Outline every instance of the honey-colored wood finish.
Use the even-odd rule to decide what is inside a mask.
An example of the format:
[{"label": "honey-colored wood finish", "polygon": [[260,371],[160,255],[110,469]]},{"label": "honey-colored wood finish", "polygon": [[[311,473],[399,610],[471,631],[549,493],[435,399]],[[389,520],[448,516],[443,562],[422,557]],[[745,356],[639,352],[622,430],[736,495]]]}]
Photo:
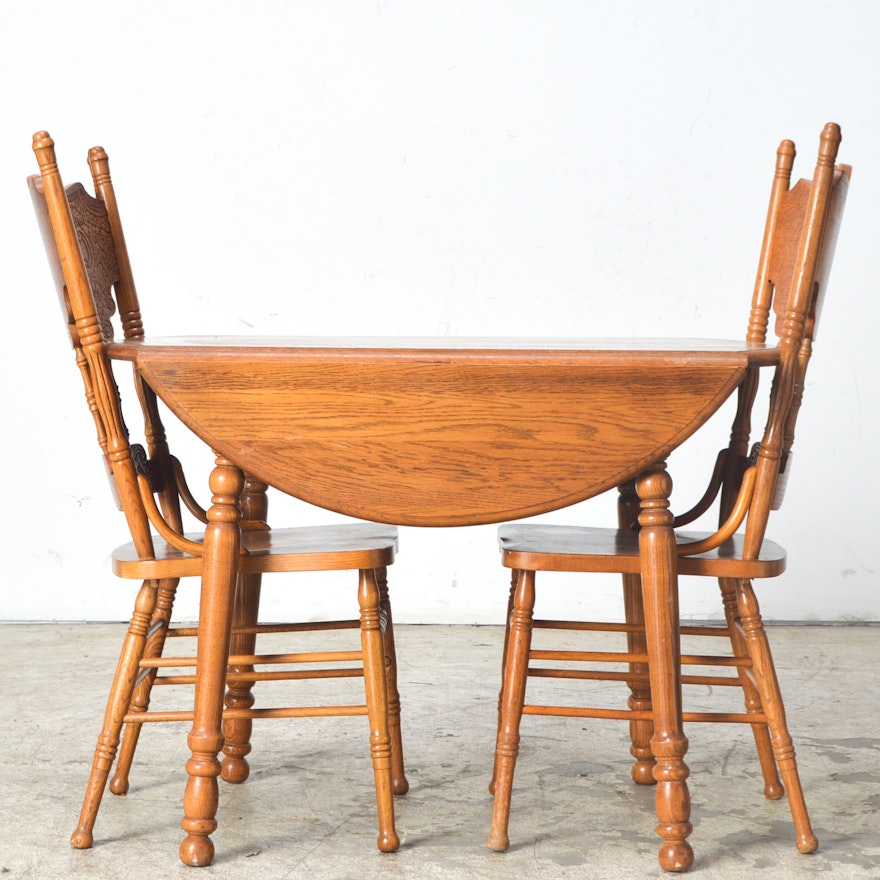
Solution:
[{"label": "honey-colored wood finish", "polygon": [[[728,447],[720,455],[707,493],[693,509],[675,519],[676,528],[694,521],[718,501],[718,531],[664,533],[650,558],[665,556],[669,571],[719,579],[727,627],[680,627],[686,636],[729,636],[732,654],[681,655],[672,633],[677,621],[674,583],[666,605],[658,605],[656,590],[642,591],[647,546],[659,540],[654,518],[672,516],[666,509],[667,488],[650,493],[656,500],[646,509],[648,494],[643,480],[620,485],[618,529],[511,523],[498,530],[503,564],[513,572],[499,711],[499,727],[493,781],[495,804],[489,847],[506,849],[512,781],[522,714],[626,719],[630,724],[635,782],[657,785],[658,832],[666,842],[660,852],[660,865],[670,871],[686,870],[694,858],[685,837],[690,829],[681,799],[687,768],[677,760],[688,741],[667,723],[670,712],[680,713],[678,684],[671,693],[668,680],[711,687],[740,685],[745,700],[745,712],[683,712],[684,721],[743,722],[753,727],[767,797],[780,798],[787,791],[799,851],[812,852],[818,845],[809,821],[779,687],[752,580],[778,576],[785,568],[785,550],[764,537],[770,512],[781,504],[816,322],[824,293],[851,172],[848,166],[834,166],[840,139],[839,127],[831,123],[823,129],[814,179],[789,187],[795,147],[789,140],[780,145],[747,335],[748,343],[764,344],[773,309],[779,358],[769,395],[768,417],[761,441],[749,451],[752,406],[758,392],[759,370],[750,367],[738,390],[738,406]],[[623,575],[625,624],[562,620],[533,620],[537,572],[618,572]],[[529,676],[626,682],[630,690],[627,708],[525,704],[526,681]],[[532,630],[538,629],[619,632],[628,639],[625,652],[532,649]],[[681,673],[682,665],[732,668],[734,677]]]},{"label": "honey-colored wood finish", "polygon": [[[211,863],[218,793],[217,776],[236,783],[247,779],[252,719],[341,715],[368,715],[380,825],[379,848],[388,852],[398,847],[391,796],[408,790],[402,755],[394,641],[386,574],[397,553],[396,527],[366,523],[292,529],[270,529],[267,520],[266,484],[219,458],[211,478],[212,504],[207,513],[198,507],[167,444],[154,392],[134,373],[147,448],[132,444],[121,407],[122,399],[107,351],[114,337],[113,317],[118,307],[123,339],[143,339],[143,326],[105,151],[96,147],[88,153],[96,196],[79,184],[63,187],[51,138],[43,131],[33,137],[41,174],[28,180],[53,274],[115,496],[129,523],[133,541],[112,553],[113,569],[119,576],[143,581],[117,668],[73,846],[91,847],[98,809],[115,757],[115,773],[108,786],[118,795],[128,792],[131,763],[142,724],[157,721],[192,720],[190,775],[184,806],[182,860],[191,866]],[[358,619],[317,623],[259,625],[258,612],[262,573],[310,571],[357,570]],[[366,701],[356,705],[254,707],[256,681],[364,677]],[[361,628],[361,646],[348,651],[319,651],[261,655],[255,649],[259,633],[301,633],[335,628]],[[199,576],[216,567],[222,568],[222,589],[203,577],[201,620],[207,614],[211,624],[188,629],[170,626],[174,597],[181,577]],[[149,711],[150,692],[157,683],[195,685],[194,711]],[[162,656],[168,638],[199,634],[197,657]],[[182,509],[188,508],[205,530],[184,535]],[[224,685],[228,688],[221,732],[220,725]],[[195,667],[194,675],[166,672]]]},{"label": "honey-colored wood finish", "polygon": [[275,487],[317,505],[362,518],[401,525],[446,526],[494,522],[563,507],[606,490],[641,472],[689,437],[739,385],[749,366],[776,363],[776,349],[710,340],[662,340],[644,349],[637,340],[346,339],[324,338],[191,338],[126,342],[109,347],[112,358],[134,358],[142,375],[179,418],[215,448]]}]

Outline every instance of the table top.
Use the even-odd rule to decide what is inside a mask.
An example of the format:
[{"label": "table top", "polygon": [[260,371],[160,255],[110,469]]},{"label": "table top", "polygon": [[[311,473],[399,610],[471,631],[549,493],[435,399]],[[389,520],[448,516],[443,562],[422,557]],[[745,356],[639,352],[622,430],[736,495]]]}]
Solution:
[{"label": "table top", "polygon": [[415,356],[423,352],[457,352],[469,358],[483,353],[498,352],[529,354],[575,352],[592,357],[616,352],[628,357],[643,353],[653,357],[665,352],[679,354],[686,351],[704,357],[746,354],[755,363],[777,363],[777,349],[766,344],[714,338],[570,337],[460,337],[438,336],[315,336],[181,335],[116,341],[108,346],[113,359],[136,360],[140,351],[149,351],[148,358],[158,351],[181,354],[190,350],[194,356],[218,356],[223,349],[234,357],[245,349],[271,357],[303,351],[307,356],[317,355],[319,351],[330,353],[362,352],[371,356]]},{"label": "table top", "polygon": [[604,492],[662,460],[709,419],[740,383],[748,367],[774,365],[779,358],[777,349],[738,341],[706,339],[525,339],[426,337],[189,337],[121,341],[107,346],[112,359],[130,360],[169,408],[214,450],[275,488],[319,506],[359,518],[402,525],[449,526],[506,521],[561,508]]}]

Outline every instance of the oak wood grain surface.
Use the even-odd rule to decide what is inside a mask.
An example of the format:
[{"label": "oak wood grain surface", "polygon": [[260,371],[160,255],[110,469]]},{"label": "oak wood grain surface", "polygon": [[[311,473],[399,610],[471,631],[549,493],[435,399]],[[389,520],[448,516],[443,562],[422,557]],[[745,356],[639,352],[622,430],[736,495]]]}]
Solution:
[{"label": "oak wood grain surface", "polygon": [[450,526],[503,521],[561,508],[606,491],[662,459],[703,424],[736,388],[750,365],[774,365],[779,353],[773,348],[730,340],[450,339],[180,337],[110,344],[112,358],[136,361],[140,373],[175,414],[214,449],[278,489],[316,505],[359,518],[404,525]]}]

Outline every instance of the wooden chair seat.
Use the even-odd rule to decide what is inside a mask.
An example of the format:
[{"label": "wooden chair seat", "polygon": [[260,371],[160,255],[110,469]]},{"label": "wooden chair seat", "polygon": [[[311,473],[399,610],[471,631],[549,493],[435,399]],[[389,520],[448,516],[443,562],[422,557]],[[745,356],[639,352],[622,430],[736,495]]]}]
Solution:
[{"label": "wooden chair seat", "polygon": [[[306,572],[310,571],[374,569],[389,566],[394,560],[398,540],[396,527],[365,523],[345,523],[328,526],[303,526],[298,528],[242,530],[242,544],[243,554],[239,564],[239,572],[247,574],[282,572]],[[134,542],[126,543],[113,551],[111,558],[114,574],[131,579],[157,579],[171,577],[200,576],[203,561],[154,536],[152,559],[140,559]],[[201,532],[184,533],[186,540],[201,543],[203,536]]]},{"label": "wooden chair seat", "polygon": [[[629,529],[615,529],[535,523],[531,524],[506,524],[498,529],[498,538],[504,566],[511,569],[541,571],[639,574],[639,532]],[[736,534],[713,549],[690,556],[680,556],[678,560],[678,574],[713,577],[770,578],[778,576],[785,570],[786,552],[782,546],[768,539],[763,541],[756,557],[752,559],[743,558],[744,534]],[[709,539],[713,532],[677,531],[676,536],[680,547]]]}]

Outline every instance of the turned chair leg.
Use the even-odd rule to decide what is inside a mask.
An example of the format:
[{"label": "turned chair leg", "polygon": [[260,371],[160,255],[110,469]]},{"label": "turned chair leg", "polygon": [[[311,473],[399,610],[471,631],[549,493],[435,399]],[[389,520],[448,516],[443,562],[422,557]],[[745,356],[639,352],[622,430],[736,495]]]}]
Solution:
[{"label": "turned chair leg", "polygon": [[[769,799],[780,799],[784,794],[784,788],[779,778],[777,766],[773,753],[769,729],[767,723],[756,723],[751,725],[764,783],[764,794]],[[733,579],[719,579],[727,628],[734,657],[749,659],[749,650],[739,625],[740,617],[737,602],[737,581]],[[748,713],[763,713],[764,709],[760,694],[747,670],[739,668],[739,679],[743,691],[745,706]]]},{"label": "turned chair leg", "polygon": [[380,599],[380,607],[383,624],[382,630],[385,655],[385,668],[388,703],[388,716],[389,732],[392,746],[391,759],[392,790],[395,795],[402,795],[408,792],[409,784],[405,774],[405,765],[402,741],[400,696],[397,681],[397,663],[392,614],[387,579],[387,569],[383,567],[375,571]]},{"label": "turned chair leg", "polygon": [[796,835],[796,846],[800,852],[809,853],[818,849],[818,841],[812,830],[797,767],[795,752],[787,726],[783,702],[769,644],[763,624],[757,599],[748,579],[736,583],[738,605],[749,653],[752,661],[755,680],[768,722],[773,751],[787,793]]},{"label": "turned chair leg", "polygon": [[370,730],[370,748],[375,781],[379,829],[377,845],[381,852],[392,852],[398,849],[400,841],[395,829],[394,810],[392,787],[392,745],[389,730],[388,696],[385,663],[385,647],[382,630],[380,595],[375,570],[361,570],[359,577],[359,589],[358,593],[366,701]]},{"label": "turned chair leg", "polygon": [[[505,622],[505,630],[503,644],[501,670],[501,686],[499,692],[497,708],[497,718],[496,743],[500,735],[501,725],[501,710],[504,694],[504,678],[507,660],[510,635],[510,623],[514,599],[514,594],[520,573],[516,570],[512,570]],[[496,787],[497,767],[497,749],[496,751],[491,779],[488,787],[489,793],[494,795]]]},{"label": "turned chair leg", "polygon": [[535,571],[519,571],[510,618],[510,629],[503,676],[501,711],[495,755],[494,805],[491,829],[487,844],[491,850],[504,851],[509,847],[508,830],[513,778],[520,740],[519,729],[524,707],[535,598]]},{"label": "turned chair leg", "polygon": [[[647,652],[644,606],[641,578],[638,574],[622,574],[625,617],[626,624],[631,628],[627,633],[627,648],[629,653],[645,656]],[[631,744],[630,753],[635,760],[631,770],[632,780],[641,785],[655,785],[654,768],[656,763],[650,743],[653,732],[653,721],[634,720],[629,722]],[[629,663],[629,670],[633,677],[627,681],[630,692],[628,703],[630,710],[648,712],[652,711],[652,703],[648,665],[643,663]],[[619,486],[617,502],[618,525],[619,529],[630,529],[637,526],[641,503],[633,480]]]},{"label": "turned chair leg", "polygon": [[[626,623],[635,628],[627,632],[627,647],[629,654],[647,655],[647,640],[645,634],[645,615],[640,575],[625,573],[622,577]],[[654,730],[652,720],[632,720],[628,723],[631,742],[630,753],[635,760],[631,769],[631,775],[634,782],[641,785],[655,785],[654,768],[657,763],[650,745]],[[627,703],[631,710],[649,712],[653,709],[648,664],[633,662],[628,665],[633,678],[627,681],[630,693]]]},{"label": "turned chair leg", "polygon": [[156,605],[157,595],[157,581],[145,581],[138,592],[133,613],[125,639],[108,699],[101,733],[98,739],[78,825],[71,837],[71,845],[79,849],[91,847],[93,843],[93,830],[97,814],[119,743],[124,716],[130,705],[139,670],[139,664],[144,654],[150,622]]},{"label": "turned chair leg", "polygon": [[[240,574],[237,581],[235,603],[233,611],[233,631],[229,652],[233,655],[254,655],[256,647],[256,630],[259,620],[259,607],[261,588],[261,574]],[[225,782],[241,784],[248,778],[250,770],[246,757],[251,751],[252,719],[226,719],[223,726],[224,736],[224,757],[221,767],[221,777]],[[249,474],[245,474],[243,490],[239,498],[242,530],[268,530],[268,484]],[[227,709],[249,709],[254,705],[253,681],[228,682],[225,703]],[[253,673],[253,666],[242,665],[229,668],[230,673]]]},{"label": "turned chair leg", "polygon": [[[254,655],[256,647],[256,633],[254,629],[258,622],[261,587],[261,574],[239,574],[236,586],[236,596],[233,614],[233,630],[230,645],[230,655]],[[240,784],[247,780],[250,770],[246,757],[252,750],[251,740],[253,721],[249,718],[225,719],[223,725],[224,739],[221,778],[228,783]],[[253,681],[229,681],[226,686],[225,705],[227,709],[250,709],[254,704]],[[229,674],[251,673],[255,668],[250,665],[230,665]]]},{"label": "turned chair leg", "polygon": [[[159,581],[156,605],[150,624],[143,656],[144,660],[153,660],[162,656],[170,623],[173,606],[179,579],[168,579]],[[126,795],[130,787],[130,774],[137,746],[143,725],[134,720],[125,725],[113,774],[109,782],[109,790],[116,795]],[[136,716],[146,713],[149,707],[152,689],[157,673],[156,668],[146,668],[139,672],[129,710],[129,715]]]}]

